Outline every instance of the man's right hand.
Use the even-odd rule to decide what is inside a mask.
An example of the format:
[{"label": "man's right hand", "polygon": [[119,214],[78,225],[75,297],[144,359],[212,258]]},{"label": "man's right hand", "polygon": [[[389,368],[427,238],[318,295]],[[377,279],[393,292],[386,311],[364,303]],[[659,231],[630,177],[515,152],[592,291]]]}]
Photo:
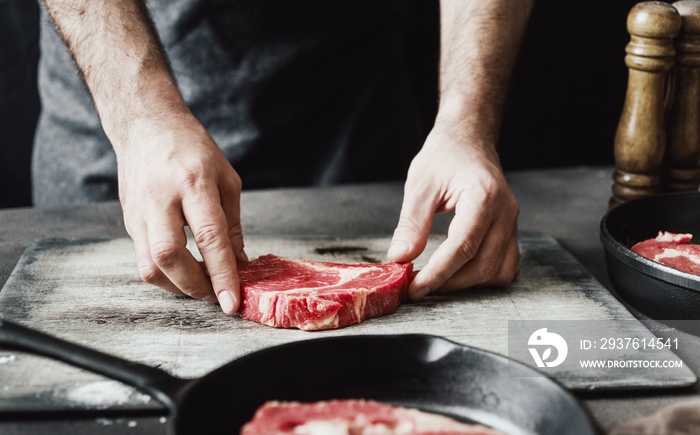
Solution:
[{"label": "man's right hand", "polygon": [[[236,259],[245,260],[239,215],[241,181],[211,137],[191,113],[175,82],[143,0],[116,0],[97,2],[86,0],[43,0],[77,64],[91,93],[105,132],[114,148],[118,163],[119,191],[127,230],[133,238],[140,272],[144,280],[170,291],[218,303],[226,313],[236,312],[240,304],[240,293]],[[185,224],[190,227],[206,268],[206,272],[186,248]]]},{"label": "man's right hand", "polygon": [[[140,273],[145,281],[172,292],[184,294],[214,303],[218,300],[223,311],[229,314],[237,312],[240,302],[240,293],[236,262],[248,260],[244,251],[240,220],[240,202],[241,180],[208,133],[190,113],[171,116],[147,124],[137,123],[130,129],[128,144],[118,153],[119,191],[127,231],[133,239]],[[204,270],[186,247],[185,225],[189,226],[204,261]]]}]

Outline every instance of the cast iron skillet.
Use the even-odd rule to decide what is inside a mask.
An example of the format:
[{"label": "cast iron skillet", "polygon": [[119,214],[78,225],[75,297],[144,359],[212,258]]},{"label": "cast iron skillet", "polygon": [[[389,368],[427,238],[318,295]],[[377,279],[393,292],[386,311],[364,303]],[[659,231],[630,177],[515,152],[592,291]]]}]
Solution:
[{"label": "cast iron skillet", "polygon": [[386,335],[319,338],[277,346],[253,353],[233,361],[201,378],[188,380],[173,377],[159,369],[127,361],[49,336],[9,322],[0,321],[0,346],[7,349],[27,351],[63,361],[132,385],[155,397],[170,409],[169,433],[186,434],[237,434],[241,426],[251,419],[256,409],[267,400],[306,401],[349,398],[365,398],[447,414],[468,422],[475,421],[515,434],[595,434],[590,418],[573,396],[552,380],[539,375],[532,369],[503,357],[457,344],[438,337],[426,335]]},{"label": "cast iron skillet", "polygon": [[638,255],[630,250],[631,246],[640,241],[655,237],[660,230],[678,233],[693,233],[696,239],[690,242],[696,243],[700,242],[700,192],[659,195],[627,202],[614,208],[601,221],[601,240],[605,250],[608,273],[612,284],[621,297],[633,307],[652,318],[659,320],[673,320],[700,319],[700,276],[686,273]]}]

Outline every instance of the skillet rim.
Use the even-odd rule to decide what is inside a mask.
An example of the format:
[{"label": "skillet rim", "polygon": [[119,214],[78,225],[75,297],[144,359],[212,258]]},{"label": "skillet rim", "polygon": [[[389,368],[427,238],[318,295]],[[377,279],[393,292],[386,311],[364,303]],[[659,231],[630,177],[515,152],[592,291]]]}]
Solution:
[{"label": "skillet rim", "polygon": [[[601,220],[600,227],[600,236],[605,252],[611,255],[620,262],[638,272],[649,277],[657,279],[669,284],[676,286],[681,290],[687,290],[700,295],[700,276],[685,272],[644,257],[634,252],[614,236],[608,228],[608,222],[619,214],[628,212],[630,208],[645,206],[647,202],[651,203],[667,201],[671,201],[675,198],[694,196],[700,198],[700,192],[672,192],[636,199],[619,205],[606,213]],[[611,269],[607,273],[615,273]]]},{"label": "skillet rim", "polygon": [[[515,364],[517,370],[522,372],[522,376],[529,384],[536,383],[542,383],[543,390],[550,389],[557,392],[557,397],[568,400],[572,407],[567,410],[583,419],[587,425],[581,432],[574,432],[593,435],[598,433],[599,428],[588,409],[579,398],[556,379],[524,363],[507,356],[458,342],[435,334],[419,333],[398,333],[396,334],[357,334],[332,336],[304,339],[280,344],[255,351],[235,359],[198,379],[199,381],[205,377],[216,377],[219,372],[226,373],[231,371],[230,366],[236,366],[268,356],[272,356],[279,351],[284,353],[285,349],[308,345],[322,345],[322,342],[338,342],[354,340],[385,340],[389,339],[403,342],[420,339],[431,345],[437,340],[450,345],[452,350],[472,353],[505,365]],[[421,409],[428,412],[437,412],[433,410]],[[181,421],[174,426],[180,428]],[[490,424],[477,421],[477,423],[489,425]],[[516,424],[511,420],[507,420],[511,423]],[[504,376],[509,376],[507,371]],[[182,404],[178,404],[178,410]]]}]

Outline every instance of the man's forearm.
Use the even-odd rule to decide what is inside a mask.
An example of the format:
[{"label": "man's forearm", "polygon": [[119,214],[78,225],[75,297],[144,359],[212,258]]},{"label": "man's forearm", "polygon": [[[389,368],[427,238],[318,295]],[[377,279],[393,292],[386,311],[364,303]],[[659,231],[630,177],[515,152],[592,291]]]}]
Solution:
[{"label": "man's forearm", "polygon": [[129,141],[129,135],[134,134],[140,120],[157,118],[158,114],[187,113],[187,108],[170,73],[163,51],[142,0],[111,0],[107,1],[73,0],[43,0],[47,8],[76,62],[91,93],[104,128],[116,150],[122,149]]},{"label": "man's forearm", "polygon": [[521,40],[528,20],[533,0],[496,0],[484,1],[462,0],[441,0],[440,106],[438,120],[463,123],[473,129],[478,128],[482,139],[496,141],[500,127],[505,97]]}]

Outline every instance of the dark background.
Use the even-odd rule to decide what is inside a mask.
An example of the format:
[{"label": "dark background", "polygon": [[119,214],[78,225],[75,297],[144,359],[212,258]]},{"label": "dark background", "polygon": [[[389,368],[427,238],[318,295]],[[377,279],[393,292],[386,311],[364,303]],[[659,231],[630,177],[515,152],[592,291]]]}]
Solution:
[{"label": "dark background", "polygon": [[29,171],[33,136],[40,105],[36,85],[36,75],[38,56],[38,2],[30,0],[0,0],[0,207],[27,206],[31,204],[31,191]]},{"label": "dark background", "polygon": [[592,0],[581,2],[546,0],[535,0],[535,5],[523,44],[520,60],[514,77],[504,121],[501,142],[501,158],[505,169],[512,169],[583,165],[613,164],[613,140],[624,102],[627,83],[627,68],[624,63],[625,47],[630,38],[625,26],[628,11],[638,2],[626,0]]},{"label": "dark background", "polygon": [[[624,100],[627,72],[624,62],[624,48],[629,39],[625,26],[627,12],[637,2],[626,0],[591,0],[584,2],[573,2],[566,0],[536,0],[509,96],[500,144],[502,164],[506,170],[582,165],[612,164],[613,137]],[[31,0],[0,0],[0,207],[31,206],[29,171],[33,133],[40,107],[36,86],[36,66],[38,58],[38,3]],[[413,0],[412,7],[417,18],[407,36],[407,63],[413,68],[414,80],[424,85],[416,88],[428,117],[435,109],[434,86],[424,86],[436,83],[437,35],[437,1]]]}]

